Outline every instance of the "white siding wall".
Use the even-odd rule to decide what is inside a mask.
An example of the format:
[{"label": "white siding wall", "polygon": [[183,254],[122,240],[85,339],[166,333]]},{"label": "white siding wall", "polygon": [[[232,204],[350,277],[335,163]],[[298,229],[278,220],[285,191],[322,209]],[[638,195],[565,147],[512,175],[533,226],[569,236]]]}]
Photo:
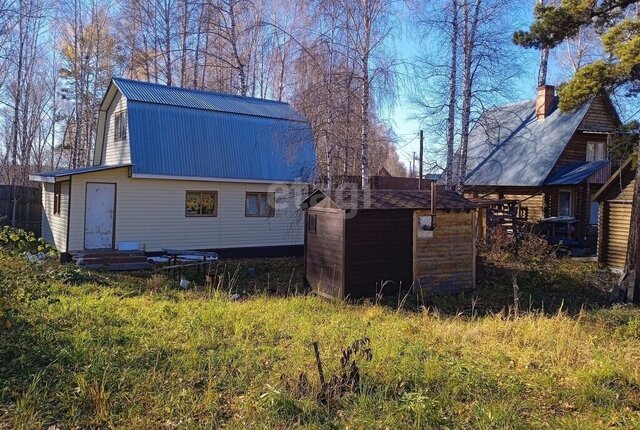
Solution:
[{"label": "white siding wall", "polygon": [[58,250],[62,252],[66,251],[67,226],[69,197],[69,181],[61,182],[61,201],[59,214],[54,214],[54,184],[50,183],[43,183],[42,201],[43,205],[42,228],[42,236],[46,241],[55,246]]},{"label": "white siding wall", "polygon": [[107,165],[116,165],[127,164],[131,162],[129,140],[129,133],[127,128],[127,138],[115,141],[115,113],[125,111],[127,107],[126,99],[118,92],[114,98],[107,112],[106,119],[106,125],[107,131],[105,141],[103,145],[103,149],[102,164]]},{"label": "white siding wall", "polygon": [[[202,249],[291,245],[301,245],[304,239],[303,230],[304,220],[302,211],[296,207],[307,186],[297,185],[298,197],[289,197],[282,191],[276,191],[277,208],[274,218],[259,218],[245,217],[245,191],[268,191],[269,184],[255,184],[147,179],[129,179],[127,167],[73,176],[71,211],[70,240],[70,250],[81,250],[84,245],[84,217],[86,182],[108,182],[117,184],[115,245],[121,241],[139,241],[147,251],[156,251],[166,248]],[[218,217],[185,217],[185,195],[187,190],[218,190]]]}]

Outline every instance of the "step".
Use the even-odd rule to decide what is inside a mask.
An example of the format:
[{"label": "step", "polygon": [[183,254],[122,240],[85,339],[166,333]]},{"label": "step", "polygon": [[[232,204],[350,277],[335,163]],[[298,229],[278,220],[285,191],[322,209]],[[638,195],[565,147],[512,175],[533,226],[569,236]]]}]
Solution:
[{"label": "step", "polygon": [[74,259],[81,258],[104,258],[113,257],[136,256],[145,256],[144,252],[140,251],[124,251],[109,250],[101,251],[92,250],[88,251],[73,251],[69,253]]},{"label": "step", "polygon": [[117,271],[123,271],[144,270],[148,269],[152,266],[147,262],[134,262],[130,263],[124,263],[102,264],[92,264],[84,265],[81,267],[92,270]]},{"label": "step", "polygon": [[147,257],[143,255],[132,256],[122,255],[117,256],[93,257],[82,257],[74,258],[74,261],[82,260],[84,265],[97,264],[107,264],[130,263],[147,263]]}]

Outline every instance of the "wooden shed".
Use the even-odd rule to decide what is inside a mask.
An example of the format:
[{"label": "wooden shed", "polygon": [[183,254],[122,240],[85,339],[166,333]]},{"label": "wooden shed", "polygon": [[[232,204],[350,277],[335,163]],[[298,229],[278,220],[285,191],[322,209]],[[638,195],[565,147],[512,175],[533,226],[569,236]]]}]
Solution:
[{"label": "wooden shed", "polygon": [[616,270],[623,270],[626,263],[628,240],[631,221],[632,205],[635,182],[635,175],[636,167],[631,157],[613,175],[594,196],[594,201],[598,202],[600,214],[599,219],[598,246],[598,262]]},{"label": "wooden shed", "polygon": [[302,202],[302,208],[306,209],[305,244],[305,274],[310,286],[321,296],[338,299],[372,297],[377,294],[390,295],[415,286],[432,293],[465,291],[475,288],[475,205],[456,193],[438,187],[432,208],[431,190],[316,190]]}]

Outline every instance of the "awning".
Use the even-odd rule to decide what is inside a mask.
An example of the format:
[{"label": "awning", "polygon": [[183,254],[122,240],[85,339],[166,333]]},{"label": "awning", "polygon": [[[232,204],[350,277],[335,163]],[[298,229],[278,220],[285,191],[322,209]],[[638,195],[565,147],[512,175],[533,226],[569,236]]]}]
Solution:
[{"label": "awning", "polygon": [[564,166],[559,170],[551,174],[549,178],[545,181],[544,185],[576,185],[582,183],[595,173],[609,165],[609,160],[600,160],[602,161],[597,161],[573,163]]},{"label": "awning", "polygon": [[82,168],[58,170],[53,171],[30,174],[29,177],[30,181],[53,183],[68,180],[70,176],[81,174],[94,172],[113,169],[125,167],[128,167],[132,164],[123,164],[119,165],[104,165],[84,167]]}]

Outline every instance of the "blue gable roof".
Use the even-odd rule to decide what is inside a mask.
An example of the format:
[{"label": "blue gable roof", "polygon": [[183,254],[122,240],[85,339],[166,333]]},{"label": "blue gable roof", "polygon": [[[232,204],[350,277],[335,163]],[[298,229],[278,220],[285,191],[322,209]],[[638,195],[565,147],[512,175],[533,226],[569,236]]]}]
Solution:
[{"label": "blue gable roof", "polygon": [[316,161],[312,133],[308,122],[287,103],[179,88],[115,78],[113,82],[127,99],[128,119],[132,169],[132,174],[270,181],[309,181],[314,174]]}]

